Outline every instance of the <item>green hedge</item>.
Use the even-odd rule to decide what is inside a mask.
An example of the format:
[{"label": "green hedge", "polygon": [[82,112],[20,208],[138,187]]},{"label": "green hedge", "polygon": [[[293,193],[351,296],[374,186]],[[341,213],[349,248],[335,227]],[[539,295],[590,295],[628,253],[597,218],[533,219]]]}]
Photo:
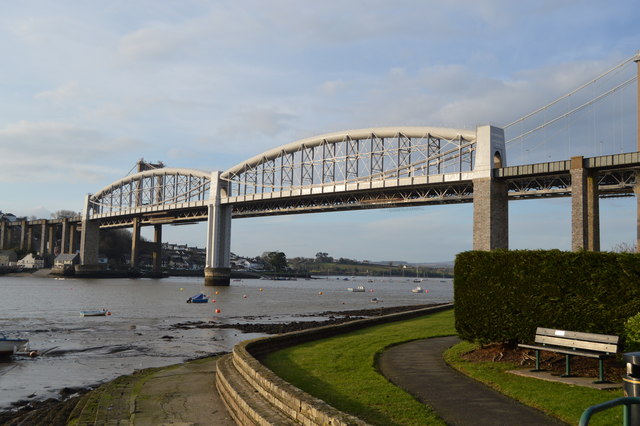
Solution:
[{"label": "green hedge", "polygon": [[481,343],[515,341],[533,341],[536,326],[623,336],[625,320],[640,312],[640,255],[627,253],[542,251],[517,251],[497,250],[492,252],[480,251],[463,252],[456,257],[454,287],[456,329],[462,339]]}]

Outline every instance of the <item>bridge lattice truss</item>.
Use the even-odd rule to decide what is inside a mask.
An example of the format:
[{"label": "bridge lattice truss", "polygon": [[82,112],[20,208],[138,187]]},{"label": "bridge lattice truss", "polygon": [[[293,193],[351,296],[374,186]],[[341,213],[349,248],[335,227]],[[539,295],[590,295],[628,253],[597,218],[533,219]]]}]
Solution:
[{"label": "bridge lattice truss", "polygon": [[92,196],[89,201],[91,217],[103,219],[110,218],[116,218],[127,223],[127,216],[143,214],[151,218],[155,213],[171,211],[177,212],[184,211],[184,219],[188,219],[194,209],[199,209],[206,211],[206,204],[210,197],[211,173],[189,169],[169,168],[161,168],[137,173],[123,178],[104,188]]},{"label": "bridge lattice truss", "polygon": [[228,196],[268,193],[379,181],[402,178],[471,171],[473,166],[473,153],[475,149],[475,132],[417,127],[389,128],[367,129],[325,135],[296,142],[261,154],[225,172],[222,177],[230,182]]}]

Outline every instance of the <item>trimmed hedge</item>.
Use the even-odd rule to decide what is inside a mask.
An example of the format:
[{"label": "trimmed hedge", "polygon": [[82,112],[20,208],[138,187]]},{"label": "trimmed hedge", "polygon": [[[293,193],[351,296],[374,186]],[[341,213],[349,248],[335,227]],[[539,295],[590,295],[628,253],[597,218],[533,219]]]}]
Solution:
[{"label": "trimmed hedge", "polygon": [[628,318],[640,312],[640,255],[627,253],[591,252],[565,252],[557,250],[519,251],[496,250],[492,251],[471,251],[458,254],[455,263],[454,295],[456,329],[461,339],[483,343],[496,342],[533,341],[536,327],[544,327],[624,336],[624,325]]}]

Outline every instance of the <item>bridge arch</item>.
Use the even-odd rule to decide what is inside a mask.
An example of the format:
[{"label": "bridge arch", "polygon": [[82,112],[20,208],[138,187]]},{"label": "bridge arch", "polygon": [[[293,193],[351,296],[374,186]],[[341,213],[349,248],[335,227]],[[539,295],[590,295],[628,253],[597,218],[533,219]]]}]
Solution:
[{"label": "bridge arch", "polygon": [[389,180],[450,173],[472,172],[477,131],[434,127],[383,127],[351,130],[326,134],[308,138],[275,148],[253,157],[223,172],[220,178],[229,182],[229,196],[274,193],[291,190],[320,188],[325,186]]},{"label": "bridge arch", "polygon": [[211,182],[211,173],[199,170],[180,168],[160,168],[136,173],[113,182],[89,197],[89,208],[91,217],[103,217],[123,214],[130,211],[142,211],[151,209],[183,207],[187,208],[202,205],[210,198]]}]

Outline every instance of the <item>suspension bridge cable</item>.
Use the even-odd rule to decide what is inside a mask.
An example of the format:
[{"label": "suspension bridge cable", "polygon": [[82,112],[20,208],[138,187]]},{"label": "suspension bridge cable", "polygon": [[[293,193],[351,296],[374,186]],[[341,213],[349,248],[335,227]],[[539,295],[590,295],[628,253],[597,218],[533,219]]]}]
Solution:
[{"label": "suspension bridge cable", "polygon": [[503,128],[506,129],[542,111],[571,96],[586,87],[594,83],[603,77],[620,68],[630,62],[638,59],[639,55],[636,54],[623,62],[610,69],[604,73],[561,97],[542,107],[504,126]]},{"label": "suspension bridge cable", "polygon": [[566,117],[587,107],[611,94],[620,89],[636,81],[638,77],[635,76],[631,78],[615,87],[591,100],[559,116],[528,131],[505,142],[505,143],[509,143],[525,137],[528,135],[548,126]]}]

